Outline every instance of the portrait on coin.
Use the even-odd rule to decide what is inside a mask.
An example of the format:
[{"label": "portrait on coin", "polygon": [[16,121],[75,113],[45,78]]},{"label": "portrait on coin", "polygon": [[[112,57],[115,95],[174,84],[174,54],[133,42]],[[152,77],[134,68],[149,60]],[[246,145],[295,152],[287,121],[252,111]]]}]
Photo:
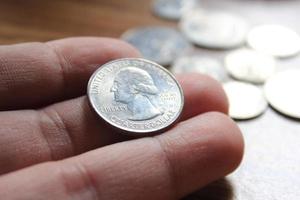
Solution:
[{"label": "portrait on coin", "polygon": [[114,79],[113,84],[110,91],[114,93],[114,101],[122,103],[127,104],[127,108],[132,114],[129,118],[129,120],[138,121],[152,119],[163,113],[159,110],[158,106],[153,103],[153,99],[157,98],[159,91],[157,87],[154,83],[153,79],[150,74],[146,71],[135,67],[128,67],[122,69],[118,71]]}]

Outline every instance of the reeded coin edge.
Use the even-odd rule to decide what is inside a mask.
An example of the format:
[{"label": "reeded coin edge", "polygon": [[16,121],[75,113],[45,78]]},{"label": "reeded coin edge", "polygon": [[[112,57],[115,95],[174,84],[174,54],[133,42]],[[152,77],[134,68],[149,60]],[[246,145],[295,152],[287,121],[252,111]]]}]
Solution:
[{"label": "reeded coin edge", "polygon": [[[182,88],[177,80],[173,74],[163,67],[156,63],[142,58],[120,58],[122,59],[117,59],[106,63],[100,66],[92,75],[89,80],[87,87],[87,94],[90,106],[92,106],[93,109],[98,115],[102,119],[107,123],[113,127],[118,128],[127,133],[137,134],[141,133],[145,133],[151,134],[165,130],[166,130],[172,126],[172,125],[178,121],[182,113],[184,105],[184,94]],[[137,60],[148,63],[154,65],[160,69],[161,70],[165,72],[173,79],[177,86],[179,90],[180,94],[181,102],[179,110],[175,117],[164,127],[158,128],[159,129],[147,130],[139,130],[127,128],[120,126],[116,124],[113,124],[101,114],[95,106],[93,105],[89,90],[90,86],[91,86],[92,82],[99,71],[104,67],[113,63],[119,62],[122,61],[127,61],[133,60]]]}]

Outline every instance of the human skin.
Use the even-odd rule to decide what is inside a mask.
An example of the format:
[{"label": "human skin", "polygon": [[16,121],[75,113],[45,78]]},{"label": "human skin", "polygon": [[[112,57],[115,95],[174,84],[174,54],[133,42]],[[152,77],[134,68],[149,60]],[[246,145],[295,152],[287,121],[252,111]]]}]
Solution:
[{"label": "human skin", "polygon": [[0,46],[0,175],[0,189],[1,199],[99,199],[146,200],[154,199],[159,200],[178,199],[232,172],[240,163],[243,153],[243,139],[240,131],[236,125],[226,114],[228,110],[228,103],[222,87],[214,80],[206,76],[197,74],[180,75],[176,77],[184,90],[185,104],[181,121],[165,133],[156,136],[136,139],[119,134],[103,123],[92,110],[85,95],[88,79],[98,66],[114,59],[125,57],[139,57],[140,55],[134,48],[125,43],[114,39],[104,38],[83,37],[64,39],[42,43],[27,43],[14,45]]}]

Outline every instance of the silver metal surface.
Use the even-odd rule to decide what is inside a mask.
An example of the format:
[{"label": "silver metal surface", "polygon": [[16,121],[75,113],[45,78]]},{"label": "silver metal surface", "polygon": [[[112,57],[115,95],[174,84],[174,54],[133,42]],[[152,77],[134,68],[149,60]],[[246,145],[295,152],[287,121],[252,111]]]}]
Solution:
[{"label": "silver metal surface", "polygon": [[213,58],[209,57],[205,57],[197,55],[188,55],[180,57],[179,58],[175,60],[174,64],[171,66],[170,70],[174,73],[188,73],[193,72],[200,73],[208,75],[221,82],[225,81],[227,77],[227,73],[225,69],[219,61]]},{"label": "silver metal surface", "polygon": [[251,84],[236,81],[232,81],[224,84],[223,85],[225,91],[228,97],[229,101],[229,114],[232,118],[241,120],[250,119],[256,117],[260,115],[265,111],[267,107],[267,103],[264,97],[262,90],[258,87]]},{"label": "silver metal surface", "polygon": [[183,14],[195,6],[199,5],[197,0],[154,0],[152,9],[154,14],[162,18],[168,19],[171,20],[179,20]]},{"label": "silver metal surface", "polygon": [[300,69],[291,69],[289,70],[283,71],[276,74],[267,80],[264,89],[265,95],[268,101],[272,106],[276,110],[288,116],[295,118],[300,118]]},{"label": "silver metal surface", "polygon": [[88,96],[92,106],[98,115],[111,125],[122,131],[140,136],[159,131],[167,128],[175,122],[179,117],[183,108],[184,100],[182,89],[176,80],[166,69],[155,63],[143,59],[129,58],[124,58],[107,63],[100,67],[92,76],[88,85]]},{"label": "silver metal surface", "polygon": [[157,63],[165,66],[171,64],[174,59],[184,52],[185,52],[191,49],[191,45],[183,36],[183,35],[174,29],[166,27],[154,26],[149,26],[128,30],[120,37],[124,40],[128,42],[137,48],[142,54],[145,58],[153,61]]},{"label": "silver metal surface", "polygon": [[243,19],[236,15],[220,11],[206,12],[202,10],[197,8],[190,11],[183,16],[180,22],[180,27],[182,31],[186,36],[189,40],[198,45],[203,47],[217,49],[226,49],[236,47],[242,45],[245,41],[248,29],[248,25]]},{"label": "silver metal surface", "polygon": [[225,58],[225,64],[226,68],[230,75],[239,80],[254,83],[264,83],[271,75],[275,73],[276,67],[276,61],[273,57],[265,55],[249,49],[242,49],[236,50],[228,54]]},{"label": "silver metal surface", "polygon": [[283,26],[279,25],[259,25],[261,26],[254,27],[249,33],[247,37],[247,41],[249,46],[258,51],[267,54],[279,57],[287,57],[292,56],[300,52],[300,36],[293,30]]}]

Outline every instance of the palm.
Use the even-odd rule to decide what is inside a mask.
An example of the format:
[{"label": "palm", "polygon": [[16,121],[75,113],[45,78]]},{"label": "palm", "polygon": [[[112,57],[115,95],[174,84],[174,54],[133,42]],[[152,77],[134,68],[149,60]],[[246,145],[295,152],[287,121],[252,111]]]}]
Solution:
[{"label": "palm", "polygon": [[30,43],[18,45],[0,47],[0,107],[2,111],[0,115],[0,174],[0,191],[2,199],[64,199],[68,198],[91,199],[172,199],[179,198],[232,171],[239,163],[242,155],[243,143],[239,130],[231,120],[221,113],[227,113],[227,103],[226,98],[220,86],[210,78],[199,75],[183,75],[178,77],[184,91],[186,105],[183,112],[182,122],[163,134],[158,136],[132,140],[115,132],[101,122],[90,108],[85,95],[86,85],[90,75],[99,65],[116,58],[125,57],[135,57],[139,54],[130,46],[120,41],[102,38],[75,38],[55,41],[44,44],[40,43]]}]

